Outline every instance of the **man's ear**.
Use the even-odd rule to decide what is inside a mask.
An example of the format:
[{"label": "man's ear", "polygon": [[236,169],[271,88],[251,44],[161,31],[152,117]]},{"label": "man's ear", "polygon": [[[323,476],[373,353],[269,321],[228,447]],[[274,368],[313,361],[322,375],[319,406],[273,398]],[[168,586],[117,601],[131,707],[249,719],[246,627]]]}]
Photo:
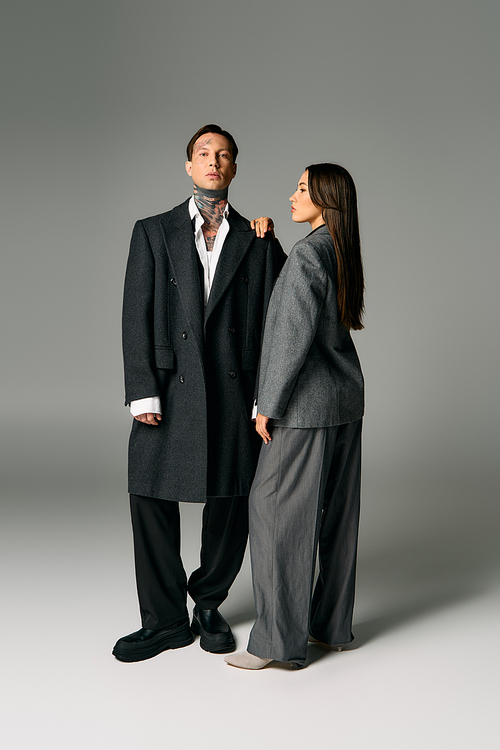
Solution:
[{"label": "man's ear", "polygon": [[188,175],[191,176],[192,170],[192,165],[191,161],[186,161],[185,164],[185,168]]},{"label": "man's ear", "polygon": [[237,170],[237,166],[236,162],[233,166],[233,179],[236,175]]}]

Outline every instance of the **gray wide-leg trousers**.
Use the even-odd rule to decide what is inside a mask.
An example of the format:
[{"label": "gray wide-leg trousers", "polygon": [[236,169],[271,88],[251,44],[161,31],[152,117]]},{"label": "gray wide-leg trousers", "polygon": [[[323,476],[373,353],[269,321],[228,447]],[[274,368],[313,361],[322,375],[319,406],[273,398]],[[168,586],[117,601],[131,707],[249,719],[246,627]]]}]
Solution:
[{"label": "gray wide-leg trousers", "polygon": [[[351,629],[354,600],[360,497],[361,441],[362,419],[355,422],[334,427],[297,429],[272,426],[271,430],[272,442],[262,447],[249,499],[250,546],[256,619],[249,638],[248,651],[259,657],[304,664],[309,634],[322,642],[334,645],[350,643],[353,638]],[[313,591],[314,574],[317,552],[319,561],[319,576]]]}]

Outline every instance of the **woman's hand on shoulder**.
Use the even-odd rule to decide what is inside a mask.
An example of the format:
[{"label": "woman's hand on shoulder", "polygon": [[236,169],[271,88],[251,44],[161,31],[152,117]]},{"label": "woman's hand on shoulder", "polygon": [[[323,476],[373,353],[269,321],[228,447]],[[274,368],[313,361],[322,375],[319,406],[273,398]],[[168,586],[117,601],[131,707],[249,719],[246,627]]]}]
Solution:
[{"label": "woman's hand on shoulder", "polygon": [[274,224],[273,220],[269,217],[260,217],[251,221],[251,228],[255,230],[257,237],[263,238],[268,231],[274,236]]},{"label": "woman's hand on shoulder", "polygon": [[266,446],[272,439],[268,431],[267,426],[270,418],[259,413],[258,412],[256,419],[256,430],[263,440]]}]

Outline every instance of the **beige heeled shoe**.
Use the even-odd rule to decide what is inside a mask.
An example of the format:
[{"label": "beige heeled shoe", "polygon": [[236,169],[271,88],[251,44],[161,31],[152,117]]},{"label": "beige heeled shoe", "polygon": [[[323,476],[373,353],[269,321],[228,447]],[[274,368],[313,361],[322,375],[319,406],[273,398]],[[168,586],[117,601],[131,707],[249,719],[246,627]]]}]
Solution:
[{"label": "beige heeled shoe", "polygon": [[251,654],[247,651],[243,651],[225,656],[224,661],[228,664],[243,669],[258,670],[263,668],[273,661],[273,659],[267,658],[261,658]]}]

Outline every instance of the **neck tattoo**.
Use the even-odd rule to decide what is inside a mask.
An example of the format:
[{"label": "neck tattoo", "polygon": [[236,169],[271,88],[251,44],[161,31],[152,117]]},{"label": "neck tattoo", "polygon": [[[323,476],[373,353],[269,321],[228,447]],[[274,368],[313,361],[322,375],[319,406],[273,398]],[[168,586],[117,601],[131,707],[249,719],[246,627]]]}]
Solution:
[{"label": "neck tattoo", "polygon": [[223,220],[225,210],[227,205],[228,187],[221,190],[210,190],[194,185],[194,196],[195,202],[204,220],[202,227],[206,245],[208,251],[212,251],[214,246],[215,239],[218,230]]}]

